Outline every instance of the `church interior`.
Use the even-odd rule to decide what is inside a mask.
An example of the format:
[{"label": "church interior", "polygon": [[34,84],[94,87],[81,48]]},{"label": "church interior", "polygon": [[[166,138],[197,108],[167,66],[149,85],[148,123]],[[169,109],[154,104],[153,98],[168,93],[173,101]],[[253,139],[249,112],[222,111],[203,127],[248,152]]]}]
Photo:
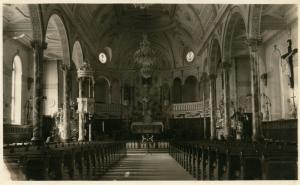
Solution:
[{"label": "church interior", "polygon": [[297,120],[298,112],[298,16],[297,5],[290,4],[108,4],[3,4],[3,74],[3,163],[11,180],[283,180],[298,180]]}]

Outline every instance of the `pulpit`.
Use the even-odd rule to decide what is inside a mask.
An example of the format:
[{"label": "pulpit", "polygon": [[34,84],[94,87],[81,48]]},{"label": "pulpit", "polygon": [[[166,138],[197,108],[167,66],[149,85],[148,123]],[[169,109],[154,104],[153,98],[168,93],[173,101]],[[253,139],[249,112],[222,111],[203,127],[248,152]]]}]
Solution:
[{"label": "pulpit", "polygon": [[93,114],[94,112],[94,98],[77,98],[78,108],[78,112]]},{"label": "pulpit", "polygon": [[[94,79],[93,74],[94,72],[90,65],[86,62],[83,63],[83,64],[77,72],[78,76],[79,84],[79,98],[77,98],[78,105],[79,123],[79,135],[78,140],[81,141],[85,140],[84,138],[87,134],[85,128],[86,128],[86,124],[88,121],[88,117],[89,117],[94,114]],[[92,138],[91,135],[91,123],[89,126],[89,140],[90,142]]]}]

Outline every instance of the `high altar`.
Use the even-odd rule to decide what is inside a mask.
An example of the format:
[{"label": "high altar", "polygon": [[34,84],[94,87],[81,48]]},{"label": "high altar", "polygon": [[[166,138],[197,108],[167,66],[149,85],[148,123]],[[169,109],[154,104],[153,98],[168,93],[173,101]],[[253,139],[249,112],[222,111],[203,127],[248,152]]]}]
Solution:
[{"label": "high altar", "polygon": [[136,51],[134,55],[135,61],[138,67],[137,70],[138,70],[136,84],[136,90],[134,94],[135,99],[134,103],[133,110],[135,117],[131,125],[131,131],[134,133],[162,133],[164,129],[164,125],[162,121],[162,116],[158,114],[160,113],[162,108],[162,95],[161,86],[158,79],[159,74],[154,70],[157,62],[157,58],[155,56],[155,51],[151,49],[150,44],[147,38],[147,35],[143,35],[143,40],[140,44],[140,48]]}]

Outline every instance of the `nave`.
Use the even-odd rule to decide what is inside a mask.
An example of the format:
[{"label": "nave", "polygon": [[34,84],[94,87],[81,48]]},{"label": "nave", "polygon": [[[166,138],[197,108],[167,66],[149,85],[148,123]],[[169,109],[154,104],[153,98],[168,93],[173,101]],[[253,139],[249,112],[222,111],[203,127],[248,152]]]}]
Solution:
[{"label": "nave", "polygon": [[[294,180],[298,179],[298,114],[299,110],[298,65],[298,4],[83,4],[3,4],[3,96],[3,162],[12,180],[120,180],[126,176],[130,180],[152,180]],[[154,168],[160,173],[148,174]]]}]

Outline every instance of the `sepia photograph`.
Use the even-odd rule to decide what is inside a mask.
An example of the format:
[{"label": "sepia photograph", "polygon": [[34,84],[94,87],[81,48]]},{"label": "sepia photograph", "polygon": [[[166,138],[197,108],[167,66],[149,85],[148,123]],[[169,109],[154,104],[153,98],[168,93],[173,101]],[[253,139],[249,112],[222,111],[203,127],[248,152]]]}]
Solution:
[{"label": "sepia photograph", "polygon": [[223,4],[209,3],[195,4],[186,2],[176,3],[92,3],[50,3],[24,3],[1,3],[2,15],[2,109],[3,170],[11,181],[174,181],[289,180],[298,180],[298,94],[298,4]]}]

